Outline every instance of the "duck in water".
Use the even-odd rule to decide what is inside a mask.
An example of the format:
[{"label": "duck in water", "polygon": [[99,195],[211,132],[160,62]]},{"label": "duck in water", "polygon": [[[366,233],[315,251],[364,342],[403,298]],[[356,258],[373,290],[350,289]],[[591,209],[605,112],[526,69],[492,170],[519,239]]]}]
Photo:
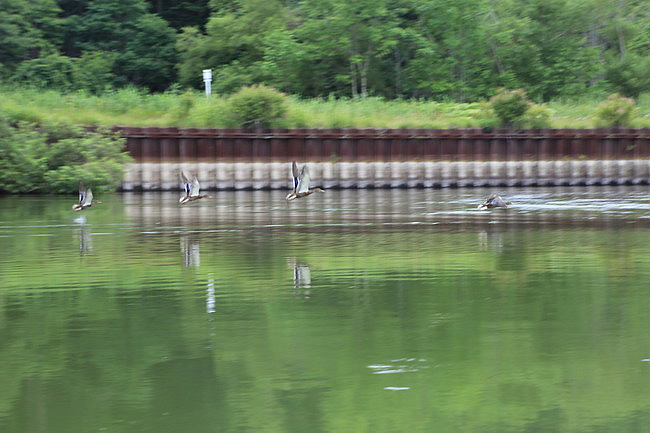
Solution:
[{"label": "duck in water", "polygon": [[98,204],[102,201],[93,200],[93,194],[91,189],[89,188],[86,189],[81,181],[79,183],[79,203],[72,206],[73,211],[80,211],[90,207],[94,204]]},{"label": "duck in water", "polygon": [[488,209],[499,207],[500,208],[506,208],[513,203],[507,202],[503,200],[501,196],[497,194],[492,194],[482,203],[478,207],[479,210],[483,210]]},{"label": "duck in water", "polygon": [[322,188],[317,188],[309,189],[310,179],[309,171],[307,166],[305,164],[299,174],[297,165],[295,161],[293,161],[292,165],[293,187],[293,191],[285,197],[287,201],[289,201],[296,200],[294,199],[305,197],[316,192],[325,192]]},{"label": "duck in water", "polygon": [[211,198],[211,196],[206,194],[199,194],[200,186],[198,179],[197,180],[196,175],[191,182],[189,180],[181,170],[181,179],[184,187],[185,195],[180,198],[179,202],[181,205],[189,203],[189,202],[204,198]]}]

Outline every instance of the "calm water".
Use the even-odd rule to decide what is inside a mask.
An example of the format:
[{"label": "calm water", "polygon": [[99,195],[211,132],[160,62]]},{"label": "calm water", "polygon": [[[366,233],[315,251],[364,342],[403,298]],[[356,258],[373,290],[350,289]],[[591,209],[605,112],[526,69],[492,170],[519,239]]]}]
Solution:
[{"label": "calm water", "polygon": [[335,433],[432,432],[648,432],[650,419],[650,187],[600,188],[508,189],[503,191],[515,204],[511,209],[479,212],[473,208],[491,191],[475,189],[451,190],[332,191],[287,204],[283,192],[229,192],[183,207],[177,206],[178,194],[119,195],[96,197],[105,203],[78,214],[70,210],[74,197],[0,197],[0,432],[17,432],[274,432]]}]

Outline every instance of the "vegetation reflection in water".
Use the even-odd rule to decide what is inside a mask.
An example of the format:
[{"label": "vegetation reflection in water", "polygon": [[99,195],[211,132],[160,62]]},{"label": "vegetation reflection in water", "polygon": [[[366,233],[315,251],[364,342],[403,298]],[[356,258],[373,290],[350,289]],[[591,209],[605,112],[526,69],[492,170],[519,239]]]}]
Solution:
[{"label": "vegetation reflection in water", "polygon": [[118,195],[101,198],[104,203],[81,215],[69,211],[69,197],[27,197],[19,201],[0,198],[0,390],[0,429],[4,432],[176,432],[180,431],[483,432],[640,432],[649,424],[650,410],[646,392],[650,385],[650,292],[650,204],[646,187],[617,188],[515,189],[504,192],[515,204],[506,211],[479,212],[474,209],[488,190],[334,191],[287,205],[283,192],[230,192],[181,208],[174,194]]}]

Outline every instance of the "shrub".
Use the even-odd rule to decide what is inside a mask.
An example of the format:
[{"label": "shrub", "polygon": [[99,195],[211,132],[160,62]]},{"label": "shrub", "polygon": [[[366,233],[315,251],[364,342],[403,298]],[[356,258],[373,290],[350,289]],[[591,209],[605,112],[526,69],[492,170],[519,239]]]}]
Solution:
[{"label": "shrub", "polygon": [[213,96],[208,99],[204,97],[202,98],[197,98],[188,116],[183,120],[182,125],[186,127],[209,127],[236,128],[239,126],[228,100],[215,96]]},{"label": "shrub", "polygon": [[174,124],[181,124],[188,116],[190,112],[195,104],[195,95],[191,92],[187,91],[181,95],[176,96],[177,105],[171,110],[170,114],[170,118]]},{"label": "shrub", "polygon": [[113,87],[117,81],[117,78],[113,72],[113,68],[118,56],[116,53],[101,52],[85,52],[82,56],[76,60],[75,82],[78,89],[83,89],[98,94]]},{"label": "shrub", "polygon": [[477,103],[478,109],[471,115],[477,125],[487,132],[491,131],[495,128],[499,126],[500,122],[495,116],[494,111],[488,103],[482,103],[478,104]]},{"label": "shrub", "polygon": [[43,57],[28,60],[20,64],[12,78],[14,81],[26,83],[30,86],[42,89],[55,89],[65,92],[69,92],[82,89],[97,93],[113,85],[115,78],[111,70],[116,58],[115,54],[99,52],[88,52],[79,58],[75,58],[53,54]]},{"label": "shrub", "polygon": [[63,91],[70,91],[75,89],[75,77],[76,69],[75,60],[69,57],[56,54],[52,54],[47,56],[24,61],[17,69],[12,78],[15,82],[22,82],[28,85],[40,88],[54,88]]},{"label": "shrub", "polygon": [[609,127],[613,127],[628,126],[632,120],[636,106],[634,99],[623,97],[618,94],[611,94],[608,99],[600,104],[596,109],[596,117],[600,126]]},{"label": "shrub", "polygon": [[254,85],[256,86],[244,87],[230,98],[230,103],[231,109],[238,122],[241,127],[267,128],[284,119],[287,111],[287,97],[274,89],[263,85]]},{"label": "shrub", "polygon": [[530,106],[530,102],[527,98],[524,89],[508,90],[501,87],[494,96],[490,100],[491,105],[502,126],[509,127],[513,127],[519,122]]},{"label": "shrub", "polygon": [[0,137],[0,191],[12,193],[41,192],[56,192],[60,193],[75,192],[79,181],[92,186],[94,190],[115,189],[123,177],[124,164],[131,159],[123,150],[124,139],[115,134],[105,130],[93,132],[66,124],[38,125],[23,122],[11,126],[4,122],[0,129],[4,132]]},{"label": "shrub", "polygon": [[522,125],[526,128],[533,129],[543,129],[550,128],[551,126],[550,118],[552,113],[551,109],[548,106],[539,104],[532,104],[521,118]]}]

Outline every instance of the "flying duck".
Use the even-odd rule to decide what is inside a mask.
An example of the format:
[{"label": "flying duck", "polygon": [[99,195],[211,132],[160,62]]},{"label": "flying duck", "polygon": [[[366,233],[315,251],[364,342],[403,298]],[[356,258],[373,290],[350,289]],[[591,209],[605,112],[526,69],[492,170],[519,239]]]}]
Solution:
[{"label": "flying duck", "polygon": [[299,174],[297,165],[295,161],[293,161],[292,165],[293,187],[293,191],[285,197],[287,201],[289,201],[296,200],[294,199],[305,197],[315,192],[325,192],[322,188],[317,188],[309,189],[310,179],[309,171],[307,166],[305,164]]},{"label": "flying duck", "polygon": [[191,182],[189,180],[182,171],[180,173],[182,182],[184,187],[185,195],[180,198],[179,201],[180,204],[185,204],[199,199],[206,198],[211,198],[211,196],[206,194],[199,194],[200,186],[198,179],[197,180],[196,175]]},{"label": "flying duck", "polygon": [[498,207],[502,208],[506,208],[513,203],[507,202],[502,199],[502,197],[497,194],[492,194],[482,203],[478,207],[479,210],[489,209]]},{"label": "flying duck", "polygon": [[86,189],[81,181],[79,183],[79,203],[72,206],[73,211],[80,211],[90,207],[94,204],[102,203],[101,201],[93,200],[93,194],[91,189],[89,188]]}]

